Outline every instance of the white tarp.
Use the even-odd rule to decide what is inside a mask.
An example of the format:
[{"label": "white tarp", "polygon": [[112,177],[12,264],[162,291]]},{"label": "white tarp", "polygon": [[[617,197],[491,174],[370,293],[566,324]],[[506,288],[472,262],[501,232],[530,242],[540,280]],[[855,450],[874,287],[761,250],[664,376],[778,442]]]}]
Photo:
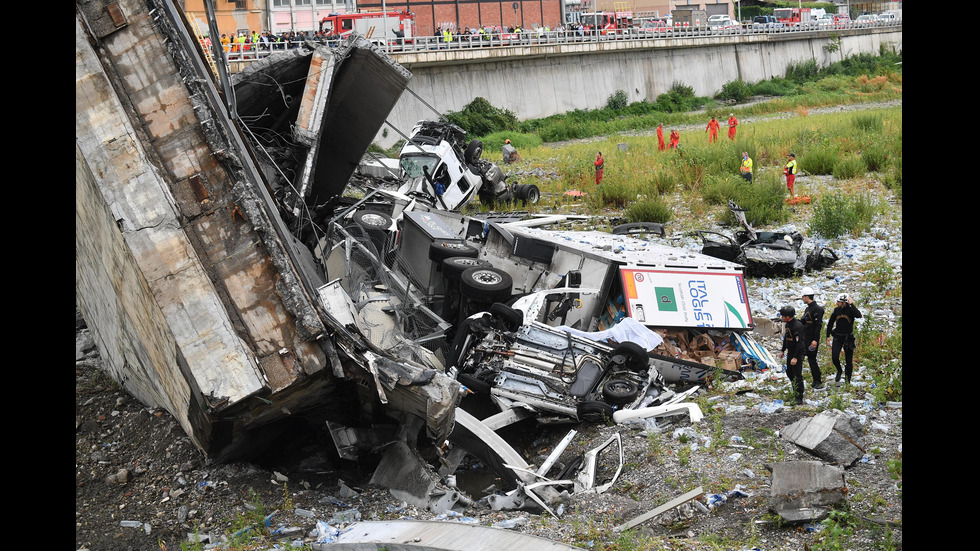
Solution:
[{"label": "white tarp", "polygon": [[661,336],[633,318],[627,316],[608,330],[589,332],[582,331],[565,326],[560,326],[556,329],[599,342],[614,341],[618,343],[629,342],[635,343],[650,351],[660,345],[663,341]]}]

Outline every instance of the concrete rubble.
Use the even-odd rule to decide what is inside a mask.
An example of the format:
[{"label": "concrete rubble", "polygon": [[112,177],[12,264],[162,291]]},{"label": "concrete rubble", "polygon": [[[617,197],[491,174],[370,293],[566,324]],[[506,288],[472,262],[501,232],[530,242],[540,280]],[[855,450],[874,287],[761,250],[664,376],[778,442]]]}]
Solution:
[{"label": "concrete rubble", "polygon": [[788,523],[802,523],[819,521],[827,517],[831,507],[845,502],[847,489],[844,478],[844,468],[837,466],[828,465],[814,461],[791,461],[772,465],[772,476],[769,509]]},{"label": "concrete rubble", "polygon": [[781,433],[783,438],[798,445],[814,455],[829,463],[846,467],[852,466],[867,453],[861,424],[856,417],[837,410],[826,410],[813,417],[802,419],[786,427]]}]

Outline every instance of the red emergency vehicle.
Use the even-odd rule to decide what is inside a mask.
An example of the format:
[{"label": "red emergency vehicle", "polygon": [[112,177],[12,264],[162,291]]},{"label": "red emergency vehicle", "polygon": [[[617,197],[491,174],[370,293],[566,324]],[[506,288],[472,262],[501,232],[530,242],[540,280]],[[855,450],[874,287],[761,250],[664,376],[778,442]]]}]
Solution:
[{"label": "red emergency vehicle", "polygon": [[633,26],[633,11],[620,11],[618,12],[601,12],[581,13],[580,20],[584,31],[589,32],[597,31],[603,35],[614,34],[623,34],[628,32]]},{"label": "red emergency vehicle", "polygon": [[320,30],[327,34],[329,38],[336,38],[345,39],[354,31],[369,39],[408,40],[415,38],[415,22],[413,13],[404,10],[383,12],[381,11],[338,14],[334,13],[322,18],[320,22]]},{"label": "red emergency vehicle", "polygon": [[774,17],[780,22],[788,26],[798,26],[812,22],[811,12],[810,8],[776,8],[773,12]]}]

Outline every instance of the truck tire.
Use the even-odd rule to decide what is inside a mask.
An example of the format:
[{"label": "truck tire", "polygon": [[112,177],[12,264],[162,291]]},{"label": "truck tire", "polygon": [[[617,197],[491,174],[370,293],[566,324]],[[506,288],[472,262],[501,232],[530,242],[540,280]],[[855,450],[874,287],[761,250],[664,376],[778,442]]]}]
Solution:
[{"label": "truck tire", "polygon": [[613,228],[612,233],[616,235],[626,235],[642,233],[654,233],[664,237],[665,233],[664,227],[661,223],[649,222],[640,222],[636,223],[629,223],[617,225]]},{"label": "truck tire", "polygon": [[605,402],[599,401],[587,401],[580,401],[576,407],[577,415],[580,421],[593,422],[603,422],[612,418],[614,411],[613,406]]},{"label": "truck tire", "polygon": [[521,186],[522,188],[518,194],[524,207],[529,204],[537,204],[539,201],[541,196],[539,188],[533,184],[528,184],[530,185]]},{"label": "truck tire", "polygon": [[623,360],[622,367],[628,370],[638,372],[643,372],[649,370],[649,356],[646,350],[641,346],[635,343],[626,341],[616,346],[612,352],[613,357],[618,355],[623,356]]},{"label": "truck tire", "polygon": [[467,257],[474,258],[478,256],[479,250],[472,246],[460,241],[442,240],[436,240],[431,243],[429,249],[429,259],[441,265],[446,258],[455,257]]},{"label": "truck tire", "polygon": [[494,302],[489,309],[491,315],[501,320],[505,327],[510,331],[515,331],[523,325],[524,321],[523,312],[515,309],[505,304],[498,302]]},{"label": "truck tire", "polygon": [[474,139],[468,145],[464,153],[464,159],[467,164],[472,164],[481,157],[483,149],[483,145],[480,140]]},{"label": "truck tire", "polygon": [[392,225],[392,221],[391,217],[384,213],[377,211],[365,210],[355,212],[352,217],[352,221],[362,228],[368,236],[375,247],[378,253],[383,255],[387,252],[385,249],[389,229]]},{"label": "truck tire", "polygon": [[465,270],[460,277],[460,288],[462,295],[469,299],[480,302],[504,302],[512,295],[513,279],[508,273],[496,268],[485,268],[475,267]]},{"label": "truck tire", "polygon": [[478,267],[493,267],[489,261],[472,257],[462,256],[455,256],[447,258],[442,261],[442,271],[444,276],[448,279],[453,279],[458,280],[463,272],[469,268]]},{"label": "truck tire", "polygon": [[613,379],[606,382],[603,386],[602,391],[603,397],[611,403],[617,405],[622,405],[634,401],[639,393],[639,387],[632,382],[624,379]]}]

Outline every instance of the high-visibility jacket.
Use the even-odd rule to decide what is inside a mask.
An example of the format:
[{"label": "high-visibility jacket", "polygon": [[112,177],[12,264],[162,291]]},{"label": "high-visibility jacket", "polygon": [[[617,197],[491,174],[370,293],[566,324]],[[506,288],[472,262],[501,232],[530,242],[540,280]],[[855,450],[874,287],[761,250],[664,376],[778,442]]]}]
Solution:
[{"label": "high-visibility jacket", "polygon": [[746,157],[742,160],[740,171],[744,174],[752,172],[753,166],[753,162],[750,157]]},{"label": "high-visibility jacket", "polygon": [[787,174],[794,175],[797,173],[797,163],[795,159],[791,159],[786,165],[785,168]]}]

